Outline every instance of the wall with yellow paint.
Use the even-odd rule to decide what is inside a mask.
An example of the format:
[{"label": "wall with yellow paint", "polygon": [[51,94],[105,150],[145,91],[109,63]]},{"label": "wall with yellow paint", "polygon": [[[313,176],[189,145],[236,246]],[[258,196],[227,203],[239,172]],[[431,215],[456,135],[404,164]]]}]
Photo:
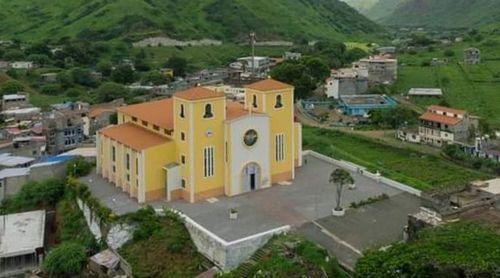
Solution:
[{"label": "wall with yellow paint", "polygon": [[177,156],[175,143],[171,141],[170,142],[143,150],[143,156],[146,166],[144,170],[145,180],[145,189],[146,201],[158,199],[158,193],[163,195],[159,197],[166,197],[165,192],[165,182],[166,180],[165,171],[163,167],[168,164],[177,161]]}]

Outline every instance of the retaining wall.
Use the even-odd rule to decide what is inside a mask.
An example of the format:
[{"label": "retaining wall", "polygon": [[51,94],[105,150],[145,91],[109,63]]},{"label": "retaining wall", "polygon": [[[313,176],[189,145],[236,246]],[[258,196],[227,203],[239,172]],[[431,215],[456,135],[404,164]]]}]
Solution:
[{"label": "retaining wall", "polygon": [[226,272],[234,269],[251,257],[255,252],[267,243],[269,239],[275,235],[289,231],[291,226],[287,225],[260,233],[243,238],[234,241],[228,242],[208,230],[187,216],[179,212],[176,212],[184,219],[186,228],[189,232],[192,239],[199,252],[201,253],[221,269]]}]

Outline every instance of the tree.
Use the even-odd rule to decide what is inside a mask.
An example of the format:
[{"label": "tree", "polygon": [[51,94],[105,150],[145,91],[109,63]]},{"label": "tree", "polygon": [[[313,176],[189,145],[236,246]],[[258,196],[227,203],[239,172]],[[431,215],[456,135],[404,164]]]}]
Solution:
[{"label": "tree", "polygon": [[101,61],[97,64],[97,68],[99,72],[101,72],[103,76],[108,77],[110,76],[112,72],[112,68],[113,66],[111,62],[106,60],[102,61]]},{"label": "tree", "polygon": [[345,185],[353,184],[354,180],[348,171],[338,168],[333,171],[330,175],[329,182],[330,183],[334,184],[336,187],[337,198],[336,199],[337,203],[336,204],[335,211],[342,211],[341,202],[342,192]]},{"label": "tree", "polygon": [[188,63],[186,59],[180,57],[174,56],[169,58],[165,65],[167,67],[173,69],[174,73],[175,76],[179,76],[183,77],[186,75]]},{"label": "tree", "polygon": [[118,66],[112,71],[111,78],[113,81],[118,83],[125,84],[132,83],[134,80],[134,71],[130,65],[126,64],[123,64]]},{"label": "tree", "polygon": [[73,82],[80,85],[90,87],[96,87],[97,83],[95,79],[92,76],[90,70],[89,70],[85,68],[81,68],[77,67],[78,68],[74,68],[70,71]]},{"label": "tree", "polygon": [[447,57],[451,57],[455,56],[455,52],[453,50],[449,49],[448,49],[446,50],[445,50],[443,54],[445,54],[443,55]]},{"label": "tree", "polygon": [[123,86],[119,84],[111,82],[106,82],[97,88],[96,93],[96,101],[102,103],[111,101],[115,99],[124,98],[128,95],[128,90]]},{"label": "tree", "polygon": [[0,93],[3,94],[14,94],[24,90],[24,86],[19,82],[15,80],[9,80],[0,85]]},{"label": "tree", "polygon": [[33,54],[27,57],[28,60],[34,62],[34,64],[38,65],[42,67],[49,64],[51,62],[50,58],[46,55],[42,54]]},{"label": "tree", "polygon": [[143,83],[150,83],[154,85],[163,85],[168,83],[168,79],[166,75],[161,73],[157,71],[153,71],[146,74],[143,79]]},{"label": "tree", "polygon": [[67,171],[68,175],[70,175],[74,177],[80,177],[88,175],[92,169],[93,165],[82,157],[80,156],[79,156],[75,158],[68,162],[67,167]]},{"label": "tree", "polygon": [[53,249],[49,252],[43,263],[43,270],[52,276],[54,275],[69,276],[74,275],[80,273],[83,266],[86,261],[86,256],[85,247],[79,243],[71,242],[64,242]]}]

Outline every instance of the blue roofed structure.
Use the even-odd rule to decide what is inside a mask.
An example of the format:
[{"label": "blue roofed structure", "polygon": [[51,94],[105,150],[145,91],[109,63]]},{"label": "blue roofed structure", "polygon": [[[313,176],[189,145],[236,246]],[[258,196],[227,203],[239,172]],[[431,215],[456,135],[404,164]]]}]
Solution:
[{"label": "blue roofed structure", "polygon": [[350,95],[348,96],[341,96],[340,101],[339,107],[346,115],[353,116],[363,116],[367,115],[370,110],[385,109],[392,108],[397,105],[396,101],[390,97],[385,95]]}]

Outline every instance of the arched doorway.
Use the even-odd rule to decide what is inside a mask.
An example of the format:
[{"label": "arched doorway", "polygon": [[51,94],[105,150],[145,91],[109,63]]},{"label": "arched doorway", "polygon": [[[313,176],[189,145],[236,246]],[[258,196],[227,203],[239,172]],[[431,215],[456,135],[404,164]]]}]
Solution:
[{"label": "arched doorway", "polygon": [[242,193],[245,192],[249,192],[260,188],[261,172],[260,166],[256,163],[251,162],[253,163],[249,163],[243,168],[242,173],[242,183],[241,181],[242,189]]}]

